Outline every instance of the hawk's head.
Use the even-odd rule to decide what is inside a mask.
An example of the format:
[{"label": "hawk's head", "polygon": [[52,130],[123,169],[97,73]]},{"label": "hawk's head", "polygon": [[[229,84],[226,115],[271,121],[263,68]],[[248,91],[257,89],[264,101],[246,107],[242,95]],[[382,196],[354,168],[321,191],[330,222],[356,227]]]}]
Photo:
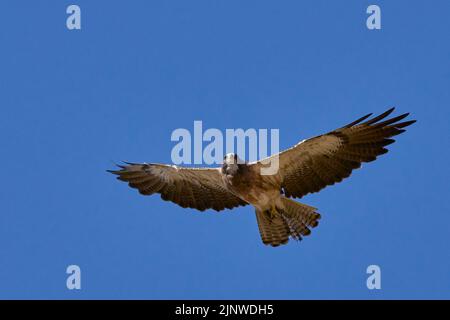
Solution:
[{"label": "hawk's head", "polygon": [[238,155],[233,153],[229,153],[225,155],[222,167],[222,172],[225,174],[231,175],[235,174],[238,170],[240,164],[245,163],[237,156]]}]

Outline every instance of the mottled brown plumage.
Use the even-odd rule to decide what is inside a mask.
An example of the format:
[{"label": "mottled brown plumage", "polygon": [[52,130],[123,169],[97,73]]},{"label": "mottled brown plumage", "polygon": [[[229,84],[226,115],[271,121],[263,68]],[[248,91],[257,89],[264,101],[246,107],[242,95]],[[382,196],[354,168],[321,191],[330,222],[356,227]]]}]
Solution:
[{"label": "mottled brown plumage", "polygon": [[[138,164],[128,163],[116,171],[109,171],[119,176],[120,180],[128,182],[130,187],[138,189],[141,194],[148,195],[159,192],[162,199],[174,202],[183,207],[188,207],[200,210],[213,209],[218,211],[251,204],[255,207],[257,222],[263,243],[275,246],[287,243],[290,237],[299,240],[311,233],[310,228],[316,227],[321,216],[317,213],[315,208],[294,201],[289,198],[302,197],[309,193],[317,192],[346,178],[364,162],[370,162],[388,151],[385,147],[395,141],[390,138],[405,131],[404,128],[412,124],[415,120],[399,122],[408,116],[408,113],[382,121],[393,112],[394,107],[384,113],[364,122],[371,114],[365,116],[347,125],[323,135],[302,141],[293,147],[263,160],[251,163],[240,163],[237,155],[229,154],[225,157],[223,166],[219,168],[189,168],[160,164]],[[279,164],[278,170],[269,176],[261,172],[271,163]]]}]

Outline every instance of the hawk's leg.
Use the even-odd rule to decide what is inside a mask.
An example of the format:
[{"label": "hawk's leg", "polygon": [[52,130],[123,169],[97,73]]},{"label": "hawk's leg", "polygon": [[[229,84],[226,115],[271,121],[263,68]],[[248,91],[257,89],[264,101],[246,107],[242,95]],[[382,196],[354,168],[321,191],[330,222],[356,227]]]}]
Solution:
[{"label": "hawk's leg", "polygon": [[275,204],[272,204],[269,210],[266,210],[264,211],[265,213],[269,218],[271,220],[275,217],[278,212],[278,211]]}]

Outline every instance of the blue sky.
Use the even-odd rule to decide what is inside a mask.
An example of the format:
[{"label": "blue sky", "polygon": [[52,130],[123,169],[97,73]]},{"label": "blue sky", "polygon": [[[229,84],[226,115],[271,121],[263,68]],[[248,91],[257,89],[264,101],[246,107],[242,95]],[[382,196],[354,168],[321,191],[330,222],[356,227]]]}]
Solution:
[{"label": "blue sky", "polygon": [[[77,299],[83,298],[190,299],[311,299],[450,298],[450,213],[448,186],[450,95],[450,3],[446,1],[281,1],[201,1],[74,1],[82,10],[82,30],[68,31],[65,25],[67,1],[11,1],[0,4],[0,137],[2,172],[0,199],[0,298]],[[418,122],[398,138],[388,154],[358,170],[347,180],[301,200],[320,209],[322,224],[304,241],[272,249],[261,244],[253,209],[249,207],[218,213],[211,211],[201,213],[164,202],[157,196],[143,197],[105,171],[116,161],[170,162],[171,132],[177,128],[192,129],[194,120],[202,120],[205,128],[280,128],[280,148],[286,148],[303,139],[337,128],[367,113],[379,113],[395,105],[397,114],[409,111]],[[370,31],[366,28],[366,7],[378,3],[382,13],[382,30]],[[382,290],[366,289],[366,268],[373,263],[382,267]],[[82,290],[67,290],[65,267],[73,264],[81,266]]]}]

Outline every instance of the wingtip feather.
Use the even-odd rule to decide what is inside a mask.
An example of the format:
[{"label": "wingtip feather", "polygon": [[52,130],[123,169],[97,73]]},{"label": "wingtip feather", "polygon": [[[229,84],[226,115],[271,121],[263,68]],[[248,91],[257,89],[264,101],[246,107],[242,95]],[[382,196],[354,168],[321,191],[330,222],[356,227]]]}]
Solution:
[{"label": "wingtip feather", "polygon": [[343,127],[344,128],[349,128],[363,121],[369,117],[372,116],[373,113],[370,113],[366,115],[348,124]]},{"label": "wingtip feather", "polygon": [[362,124],[369,125],[373,124],[385,118],[392,113],[395,109],[395,107],[392,107],[383,113],[369,120]]}]

